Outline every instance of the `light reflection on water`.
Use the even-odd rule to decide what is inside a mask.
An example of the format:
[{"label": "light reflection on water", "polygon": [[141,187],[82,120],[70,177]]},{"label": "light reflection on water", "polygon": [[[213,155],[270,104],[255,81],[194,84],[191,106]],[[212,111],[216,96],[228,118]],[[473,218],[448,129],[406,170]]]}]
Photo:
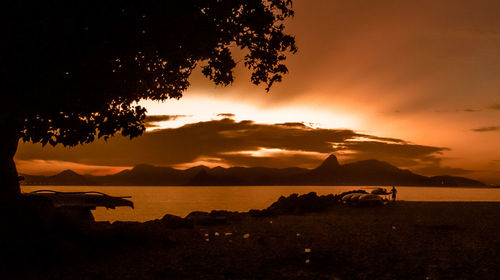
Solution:
[{"label": "light reflection on water", "polygon": [[[35,190],[46,189],[58,191],[97,191],[116,196],[130,196],[135,205],[135,209],[124,207],[108,210],[101,207],[93,211],[96,220],[101,221],[105,220],[142,221],[158,219],[167,213],[183,217],[193,211],[209,211],[214,210],[247,211],[251,209],[265,209],[282,195],[286,196],[295,193],[303,194],[315,191],[318,195],[337,194],[348,190],[359,189],[365,189],[369,191],[374,187],[332,186],[240,186],[208,187],[176,186],[156,187],[132,186],[22,186],[22,192],[30,192]],[[493,201],[500,202],[500,189],[486,188],[448,188],[426,187],[398,187],[398,200],[417,201]]]}]

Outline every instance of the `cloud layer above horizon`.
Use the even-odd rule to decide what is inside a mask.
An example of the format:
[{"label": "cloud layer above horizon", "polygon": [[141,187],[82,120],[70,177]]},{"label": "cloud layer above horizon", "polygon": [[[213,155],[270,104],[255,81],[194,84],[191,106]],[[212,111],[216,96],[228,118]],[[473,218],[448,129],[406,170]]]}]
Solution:
[{"label": "cloud layer above horizon", "polygon": [[237,121],[227,118],[223,119],[194,123],[175,128],[160,129],[146,133],[142,136],[133,140],[123,137],[114,137],[107,141],[99,140],[93,143],[72,148],[58,147],[42,147],[38,144],[22,143],[15,160],[22,162],[45,160],[99,166],[131,166],[142,163],[166,166],[187,167],[202,164],[213,166],[257,166],[283,168],[296,166],[297,167],[312,168],[318,165],[331,153],[336,154],[343,163],[373,158],[385,161],[400,167],[417,171],[424,170],[430,175],[438,174],[444,170],[458,175],[468,171],[459,169],[454,170],[443,168],[441,164],[442,153],[448,150],[447,148],[412,144],[400,139],[388,138],[364,134],[346,129],[334,129],[312,128],[301,123],[262,124],[249,121]]}]

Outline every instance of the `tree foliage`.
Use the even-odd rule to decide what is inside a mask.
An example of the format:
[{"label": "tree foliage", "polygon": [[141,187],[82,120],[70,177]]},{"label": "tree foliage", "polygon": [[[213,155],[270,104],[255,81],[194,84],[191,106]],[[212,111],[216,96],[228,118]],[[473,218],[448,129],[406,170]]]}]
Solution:
[{"label": "tree foliage", "polygon": [[201,67],[203,74],[217,85],[227,85],[233,82],[233,70],[236,65],[231,53],[231,48],[239,48],[245,51],[244,64],[251,72],[251,82],[257,85],[266,84],[266,91],[288,71],[283,63],[287,54],[296,52],[295,39],[284,32],[284,21],[293,15],[291,0],[161,0],[11,1],[3,6],[0,19],[2,36],[0,76],[4,85],[4,101],[7,105],[0,114],[2,118],[8,118],[22,140],[54,145],[59,143],[69,146],[91,142],[97,138],[107,138],[117,133],[132,137],[140,135],[144,130],[145,109],[134,104],[142,99],[163,100],[170,98],[180,98],[189,85],[189,78],[196,66]]}]

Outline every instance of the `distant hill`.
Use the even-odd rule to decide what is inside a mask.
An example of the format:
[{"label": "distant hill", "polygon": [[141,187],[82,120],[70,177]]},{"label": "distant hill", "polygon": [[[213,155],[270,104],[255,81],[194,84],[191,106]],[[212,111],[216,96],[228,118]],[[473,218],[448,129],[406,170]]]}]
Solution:
[{"label": "distant hill", "polygon": [[449,176],[435,176],[429,178],[436,184],[442,186],[456,187],[458,186],[463,187],[470,186],[474,186],[478,185],[478,183],[485,185],[481,182],[471,179],[463,177]]},{"label": "distant hill", "polygon": [[324,162],[315,169],[293,168],[286,168],[282,169],[258,167],[233,167],[229,168],[198,166],[183,170],[176,169],[169,167],[159,167],[145,164],[137,165],[132,169],[122,171],[113,175],[101,176],[81,175],[70,170],[66,170],[56,175],[50,176],[42,176],[24,175],[25,179],[24,184],[29,185],[116,185],[157,186],[172,186],[189,185],[193,186],[242,185],[360,185],[383,186],[387,185],[402,186],[434,186],[457,187],[467,186],[472,187],[486,187],[484,183],[464,177],[446,176],[439,176],[429,177],[416,174],[408,170],[398,168],[386,162],[375,160],[367,160],[341,165],[334,155],[330,155]]},{"label": "distant hill", "polygon": [[101,185],[100,181],[94,180],[88,176],[81,175],[71,170],[65,170],[60,173],[52,176],[43,176],[27,175],[23,175],[25,179],[24,180],[24,184],[39,185]]}]

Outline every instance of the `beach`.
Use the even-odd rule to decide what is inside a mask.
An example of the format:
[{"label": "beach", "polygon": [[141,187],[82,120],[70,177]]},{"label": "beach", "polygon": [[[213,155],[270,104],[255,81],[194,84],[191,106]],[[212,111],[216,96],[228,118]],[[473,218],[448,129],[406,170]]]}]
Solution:
[{"label": "beach", "polygon": [[132,1],[6,1],[3,6],[1,67],[4,105],[0,113],[0,280],[79,280],[150,279],[237,280],[295,279],[366,280],[378,279],[417,280],[465,279],[500,280],[500,1],[336,1],[274,0]]},{"label": "beach", "polygon": [[[51,252],[51,260],[42,257],[31,263],[18,264],[23,270],[6,272],[7,278],[32,279],[304,279],[497,279],[500,275],[500,236],[497,231],[500,227],[500,203],[474,202],[398,202],[377,207],[352,207],[341,205],[333,205],[319,212],[272,215],[251,215],[247,213],[219,213],[217,219],[183,219],[169,215],[165,219],[140,223],[97,223],[94,228],[61,247],[60,252]],[[191,217],[208,217],[205,212]],[[86,245],[71,244],[79,242]]]}]

